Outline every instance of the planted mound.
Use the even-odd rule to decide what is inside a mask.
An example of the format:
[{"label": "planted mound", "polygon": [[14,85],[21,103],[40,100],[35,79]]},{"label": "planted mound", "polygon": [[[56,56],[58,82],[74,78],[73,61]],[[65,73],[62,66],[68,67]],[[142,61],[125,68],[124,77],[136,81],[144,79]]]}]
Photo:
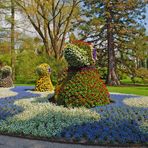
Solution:
[{"label": "planted mound", "polygon": [[84,67],[86,68],[81,68],[75,69],[77,68],[66,70],[65,70],[62,75],[60,75],[59,85],[56,88],[56,94],[55,98],[58,105],[63,105],[66,107],[77,107],[84,106],[88,108],[95,107],[93,106],[98,106],[108,104],[110,103],[109,94],[109,93],[106,87],[100,77],[96,68],[90,67]]}]

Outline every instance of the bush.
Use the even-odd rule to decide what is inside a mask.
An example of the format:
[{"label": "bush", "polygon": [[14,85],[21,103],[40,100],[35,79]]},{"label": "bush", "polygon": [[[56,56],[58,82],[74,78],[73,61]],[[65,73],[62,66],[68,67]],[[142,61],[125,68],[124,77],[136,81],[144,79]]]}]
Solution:
[{"label": "bush", "polygon": [[142,79],[140,80],[144,83],[148,83],[148,70],[145,68],[140,68],[136,70],[136,76],[140,79]]},{"label": "bush", "polygon": [[64,59],[58,60],[57,60],[53,57],[52,56],[50,57],[46,55],[38,55],[36,54],[32,51],[25,51],[21,53],[20,52],[17,56],[16,69],[16,83],[24,83],[24,84],[28,83],[30,84],[35,83],[37,78],[38,78],[35,72],[36,67],[41,64],[44,63],[45,63],[49,64],[52,70],[51,77],[54,86],[57,82],[57,73],[62,69],[67,67],[67,64],[65,60]]},{"label": "bush", "polygon": [[10,65],[11,63],[11,58],[10,54],[0,54],[0,63],[3,65]]},{"label": "bush", "polygon": [[104,79],[108,78],[107,77],[107,67],[102,67],[100,68],[99,66],[98,71],[99,73],[101,78]]}]

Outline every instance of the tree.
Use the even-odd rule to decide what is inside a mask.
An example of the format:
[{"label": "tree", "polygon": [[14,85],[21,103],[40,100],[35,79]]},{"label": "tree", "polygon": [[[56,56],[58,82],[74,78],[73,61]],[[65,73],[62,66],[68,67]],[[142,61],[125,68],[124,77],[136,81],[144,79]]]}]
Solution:
[{"label": "tree", "polygon": [[[117,66],[117,62],[116,59],[120,54],[127,53],[128,57],[129,58],[130,58],[130,54],[132,49],[129,49],[127,46],[136,34],[137,37],[139,33],[138,28],[141,28],[140,24],[142,20],[144,17],[145,5],[145,1],[143,0],[129,0],[125,1],[117,0],[84,0],[84,4],[83,13],[86,19],[84,19],[79,21],[81,33],[82,35],[82,39],[86,39],[92,42],[94,42],[95,46],[99,48],[102,52],[102,54],[105,50],[105,56],[107,53],[108,65],[108,69],[107,84],[112,85],[118,85],[120,84],[118,76],[116,70]],[[139,24],[138,22],[139,19]]]},{"label": "tree", "polygon": [[11,59],[11,61],[12,73],[13,81],[15,78],[15,9],[14,0],[6,0],[8,1],[1,0],[0,3],[0,10],[2,14],[1,17],[1,21],[3,25],[1,27],[1,33],[0,31],[1,37],[1,52],[9,54],[8,53],[9,51]]},{"label": "tree", "polygon": [[27,16],[29,20],[35,29],[37,31],[43,42],[46,50],[46,52],[49,56],[53,51],[56,59],[59,59],[62,55],[62,51],[67,33],[70,29],[71,25],[72,22],[79,12],[78,6],[80,2],[80,0],[72,0],[68,1],[62,0],[27,0],[29,1],[23,0],[15,0],[15,2],[22,10]]},{"label": "tree", "polygon": [[13,73],[12,71],[12,77],[14,81],[15,79],[15,59],[16,61],[15,54],[15,9],[14,0],[11,0],[11,65],[12,69]]}]

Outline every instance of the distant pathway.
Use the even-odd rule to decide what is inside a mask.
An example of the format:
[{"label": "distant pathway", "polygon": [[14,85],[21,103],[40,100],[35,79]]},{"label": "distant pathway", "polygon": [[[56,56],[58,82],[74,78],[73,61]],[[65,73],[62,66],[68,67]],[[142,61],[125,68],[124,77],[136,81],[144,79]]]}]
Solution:
[{"label": "distant pathway", "polygon": [[[69,144],[54,143],[45,141],[36,140],[32,140],[20,138],[5,136],[0,136],[0,148],[92,148],[92,147],[94,148],[94,146],[77,145]],[[98,146],[95,148],[102,148],[104,147]]]},{"label": "distant pathway", "polygon": [[[55,143],[46,141],[36,140],[31,140],[22,138],[18,138],[14,137],[4,136],[0,135],[0,148],[111,148],[113,147],[105,146],[107,147],[103,146],[93,146],[83,145],[73,144],[69,144]],[[146,146],[140,146],[140,147],[138,146],[137,148],[146,148]],[[129,148],[135,148],[135,146],[131,147]],[[124,148],[128,148],[126,147],[121,147]]]}]

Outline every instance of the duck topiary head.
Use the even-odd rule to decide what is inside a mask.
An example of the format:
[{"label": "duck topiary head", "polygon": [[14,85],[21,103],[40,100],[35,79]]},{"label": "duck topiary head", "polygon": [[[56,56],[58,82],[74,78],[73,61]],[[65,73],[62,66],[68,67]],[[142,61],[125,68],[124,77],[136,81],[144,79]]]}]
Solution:
[{"label": "duck topiary head", "polygon": [[44,63],[40,65],[36,68],[36,72],[40,77],[45,76],[49,76],[51,72],[51,69],[49,65],[45,63]]},{"label": "duck topiary head", "polygon": [[94,52],[97,50],[94,50],[91,44],[85,42],[79,41],[74,41],[73,43],[67,44],[66,48],[64,50],[64,56],[68,63],[69,68],[70,67],[75,67],[73,68],[78,67],[78,68],[94,65],[95,61],[96,60],[94,56],[95,56]]}]

